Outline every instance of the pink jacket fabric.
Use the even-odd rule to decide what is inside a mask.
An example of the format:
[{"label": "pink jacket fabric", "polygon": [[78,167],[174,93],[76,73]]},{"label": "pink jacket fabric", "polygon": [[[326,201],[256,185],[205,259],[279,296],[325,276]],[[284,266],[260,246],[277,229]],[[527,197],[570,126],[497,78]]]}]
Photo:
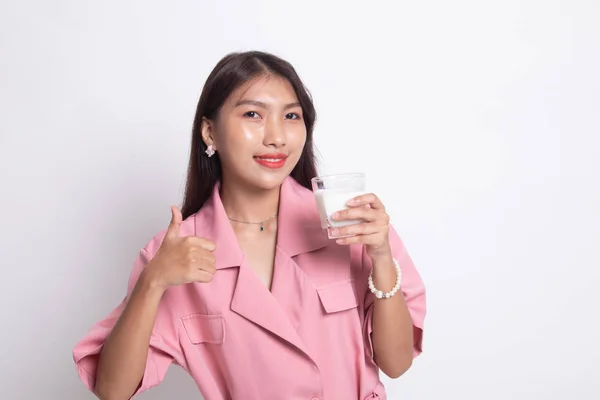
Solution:
[{"label": "pink jacket fabric", "polygon": [[[371,265],[361,245],[341,246],[328,239],[322,229],[312,192],[288,177],[281,187],[278,232],[274,272],[271,291],[262,283],[247,263],[223,208],[217,185],[211,197],[199,212],[186,219],[181,226],[181,235],[210,238],[216,242],[217,269],[212,282],[187,284],[168,289],[161,300],[152,335],[144,377],[137,394],[159,384],[172,363],[182,367],[192,376],[205,400],[238,399],[249,400],[260,399],[313,400],[386,399],[385,390],[379,378],[379,369],[373,359],[371,336],[374,298],[367,286]],[[73,355],[79,375],[86,386],[93,391],[99,352],[123,309],[141,271],[156,253],[165,234],[162,230],[139,252],[130,275],[127,297],[106,318],[96,323],[74,349]],[[402,289],[415,327],[422,329],[426,310],[425,289],[420,277],[396,232],[392,229],[390,236],[393,254],[403,270]],[[415,357],[422,351],[419,340],[414,349]]]}]

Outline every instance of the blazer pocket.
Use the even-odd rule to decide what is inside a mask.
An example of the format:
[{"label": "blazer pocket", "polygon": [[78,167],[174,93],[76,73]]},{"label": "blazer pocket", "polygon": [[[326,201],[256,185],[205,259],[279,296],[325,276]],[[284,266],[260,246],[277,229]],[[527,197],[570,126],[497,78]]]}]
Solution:
[{"label": "blazer pocket", "polygon": [[326,313],[333,313],[353,309],[358,307],[358,302],[353,279],[344,281],[332,283],[322,287],[317,288],[318,295]]},{"label": "blazer pocket", "polygon": [[184,328],[189,339],[194,344],[208,343],[213,344],[223,344],[225,337],[225,331],[224,327],[225,323],[223,316],[219,314],[214,315],[200,314],[196,313],[181,317]]}]

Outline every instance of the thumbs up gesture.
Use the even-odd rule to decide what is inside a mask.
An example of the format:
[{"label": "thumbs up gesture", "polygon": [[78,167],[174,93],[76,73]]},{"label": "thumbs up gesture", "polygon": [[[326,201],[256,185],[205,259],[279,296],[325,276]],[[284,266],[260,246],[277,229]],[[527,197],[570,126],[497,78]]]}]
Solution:
[{"label": "thumbs up gesture", "polygon": [[213,252],[216,248],[215,243],[210,240],[194,236],[180,237],[180,228],[182,221],[181,211],[177,207],[171,206],[172,218],[163,241],[154,258],[149,262],[144,271],[147,276],[160,287],[165,290],[169,287],[194,282],[210,282],[216,270],[215,265],[216,259]]}]

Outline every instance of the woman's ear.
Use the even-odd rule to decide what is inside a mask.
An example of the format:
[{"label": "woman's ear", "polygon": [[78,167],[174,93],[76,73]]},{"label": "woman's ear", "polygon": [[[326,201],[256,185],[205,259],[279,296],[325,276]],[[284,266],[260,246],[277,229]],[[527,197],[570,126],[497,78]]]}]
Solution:
[{"label": "woman's ear", "polygon": [[214,139],[214,122],[203,116],[201,128],[201,132],[202,138],[206,146],[212,145],[213,150],[217,151]]}]

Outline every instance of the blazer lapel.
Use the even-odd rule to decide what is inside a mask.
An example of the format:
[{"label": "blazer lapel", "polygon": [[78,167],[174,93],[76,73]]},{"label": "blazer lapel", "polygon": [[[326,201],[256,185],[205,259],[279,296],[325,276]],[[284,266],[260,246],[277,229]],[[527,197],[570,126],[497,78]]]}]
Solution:
[{"label": "blazer lapel", "polygon": [[329,244],[329,240],[326,234],[322,228],[314,196],[310,190],[300,185],[293,178],[287,177],[281,185],[278,225],[277,247],[290,257],[324,248]]},{"label": "blazer lapel", "polygon": [[[234,287],[230,307],[232,311],[293,345],[308,356],[307,350],[292,323],[276,299],[247,263],[234,231],[226,215],[219,193],[220,184],[216,184],[210,198],[195,217],[196,235],[214,240],[216,244],[215,256],[217,270],[228,268],[238,268],[237,280]],[[291,256],[304,252],[318,249],[327,245],[327,239],[321,228],[318,214],[308,202],[312,197],[301,193],[307,189],[301,187],[291,178],[287,178],[282,185],[280,195],[280,204],[278,222],[277,250],[274,271],[273,283],[275,286],[279,268],[290,268]]]}]

